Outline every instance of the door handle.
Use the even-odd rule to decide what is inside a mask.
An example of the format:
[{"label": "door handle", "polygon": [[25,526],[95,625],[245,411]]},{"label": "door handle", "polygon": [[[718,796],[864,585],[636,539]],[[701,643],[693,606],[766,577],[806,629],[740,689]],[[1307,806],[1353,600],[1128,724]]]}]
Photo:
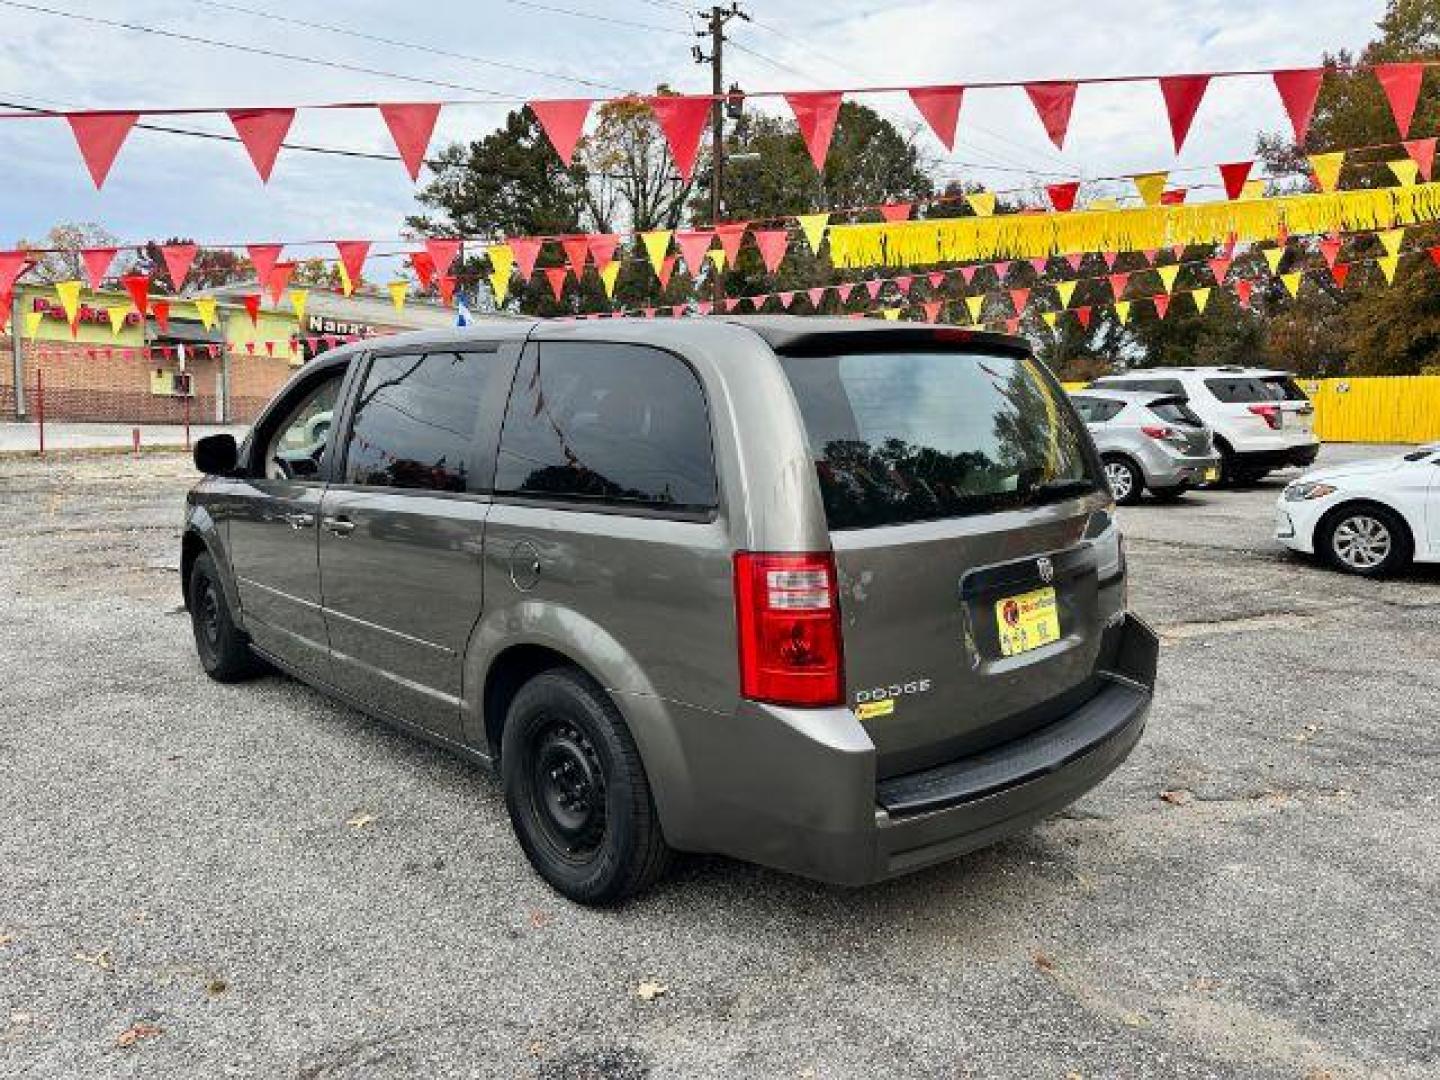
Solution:
[{"label": "door handle", "polygon": [[315,518],[312,514],[304,513],[288,513],[281,515],[282,520],[286,522],[292,529],[298,531],[302,529],[312,527],[315,522]]},{"label": "door handle", "polygon": [[355,529],[355,522],[343,517],[326,517],[322,520],[322,524],[325,529],[338,537],[344,537],[350,535]]}]

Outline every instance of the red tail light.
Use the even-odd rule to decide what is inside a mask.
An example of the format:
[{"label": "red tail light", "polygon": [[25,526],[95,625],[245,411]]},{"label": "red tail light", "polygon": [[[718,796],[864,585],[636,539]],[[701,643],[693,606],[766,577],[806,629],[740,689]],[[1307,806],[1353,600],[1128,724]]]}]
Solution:
[{"label": "red tail light", "polygon": [[844,702],[842,647],[835,562],[831,553],[765,554],[742,552],[735,554],[734,567],[742,696],[759,701],[791,706],[832,706]]},{"label": "red tail light", "polygon": [[1148,436],[1157,439],[1168,439],[1177,437],[1178,433],[1175,429],[1166,426],[1148,425],[1143,425],[1141,428],[1142,432]]},{"label": "red tail light", "polygon": [[1271,404],[1257,404],[1249,406],[1249,411],[1263,418],[1270,428],[1277,430],[1281,428],[1281,411],[1279,406]]}]

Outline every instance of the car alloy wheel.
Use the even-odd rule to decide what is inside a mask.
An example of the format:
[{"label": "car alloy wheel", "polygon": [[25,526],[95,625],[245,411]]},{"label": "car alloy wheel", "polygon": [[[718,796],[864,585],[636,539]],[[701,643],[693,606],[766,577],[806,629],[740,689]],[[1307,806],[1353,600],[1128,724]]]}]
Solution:
[{"label": "car alloy wheel", "polygon": [[1332,535],[1331,544],[1335,556],[1344,566],[1357,571],[1372,571],[1388,559],[1394,546],[1394,539],[1388,525],[1376,517],[1363,513],[1358,513],[1346,518],[1338,523]]},{"label": "car alloy wheel", "polygon": [[1116,501],[1123,502],[1131,497],[1135,487],[1135,479],[1133,471],[1127,464],[1117,461],[1105,463],[1105,475]]}]

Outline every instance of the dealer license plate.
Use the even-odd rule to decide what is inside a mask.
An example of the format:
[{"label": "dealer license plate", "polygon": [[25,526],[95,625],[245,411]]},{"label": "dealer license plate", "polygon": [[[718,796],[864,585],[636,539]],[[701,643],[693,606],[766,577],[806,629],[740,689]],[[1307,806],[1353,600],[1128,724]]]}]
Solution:
[{"label": "dealer license plate", "polygon": [[1007,657],[1035,649],[1060,640],[1060,625],[1055,588],[1045,587],[1033,591],[996,601],[996,616],[1001,654]]},{"label": "dealer license plate", "polygon": [[1210,467],[1205,470],[1204,475],[1204,483],[1215,483],[1219,481],[1220,477],[1220,470],[1216,467]]}]

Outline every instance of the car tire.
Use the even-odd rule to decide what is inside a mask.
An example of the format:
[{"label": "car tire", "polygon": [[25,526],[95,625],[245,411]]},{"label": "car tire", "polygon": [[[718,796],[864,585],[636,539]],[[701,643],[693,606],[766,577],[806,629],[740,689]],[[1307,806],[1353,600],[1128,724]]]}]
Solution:
[{"label": "car tire", "polygon": [[1132,505],[1139,502],[1145,488],[1142,471],[1130,459],[1117,455],[1108,455],[1103,458],[1105,474],[1116,502],[1122,505]]},{"label": "car tire", "polygon": [[1190,489],[1190,484],[1181,484],[1170,487],[1149,489],[1151,496],[1158,502],[1169,503],[1177,501],[1185,495]]},{"label": "car tire", "polygon": [[1374,578],[1381,578],[1398,572],[1411,561],[1412,542],[1408,528],[1400,515],[1384,507],[1365,502],[1338,507],[1327,515],[1316,528],[1315,547],[1329,564],[1339,571]]},{"label": "car tire", "polygon": [[662,833],[646,773],[637,748],[617,708],[603,690],[581,672],[568,668],[555,668],[540,673],[521,687],[509,706],[501,742],[501,775],[509,817],[517,837],[534,870],[563,896],[586,906],[607,906],[622,902],[650,888],[664,873],[672,855]]},{"label": "car tire", "polygon": [[192,568],[187,586],[187,596],[197,652],[203,669],[209,677],[219,682],[235,682],[256,676],[264,671],[264,665],[250,649],[248,638],[235,624],[224,589],[212,556],[208,552],[198,556]]}]

